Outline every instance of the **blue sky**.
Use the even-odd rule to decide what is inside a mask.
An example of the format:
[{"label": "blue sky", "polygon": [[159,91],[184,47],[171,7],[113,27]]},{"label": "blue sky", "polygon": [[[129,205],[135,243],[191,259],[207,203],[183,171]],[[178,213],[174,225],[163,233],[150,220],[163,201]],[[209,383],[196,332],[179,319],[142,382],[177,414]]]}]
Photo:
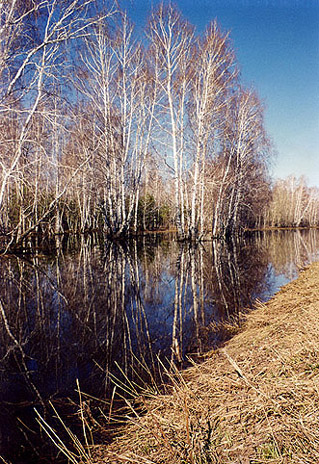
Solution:
[{"label": "blue sky", "polygon": [[[273,140],[277,153],[272,170],[274,177],[282,178],[294,173],[296,176],[305,175],[310,185],[319,185],[319,0],[176,0],[175,3],[190,22],[195,25],[199,33],[203,30],[208,22],[216,17],[223,29],[231,31],[231,36],[242,73],[242,81],[249,86],[253,85],[257,90],[266,107],[265,117],[267,131]],[[139,28],[143,26],[152,5],[158,2],[150,0],[127,0],[122,2],[128,9],[129,15]]]}]

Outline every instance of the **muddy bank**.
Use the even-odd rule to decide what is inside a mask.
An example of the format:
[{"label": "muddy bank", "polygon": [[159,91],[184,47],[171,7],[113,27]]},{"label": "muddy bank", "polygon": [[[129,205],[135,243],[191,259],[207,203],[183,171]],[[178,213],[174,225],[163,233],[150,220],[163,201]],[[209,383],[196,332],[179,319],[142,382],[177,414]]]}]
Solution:
[{"label": "muddy bank", "polygon": [[242,331],[215,352],[209,353],[204,363],[193,367],[174,378],[169,394],[152,396],[141,400],[147,414],[137,415],[115,439],[110,446],[96,449],[96,462],[119,463],[231,463],[254,464],[267,462],[278,463],[314,463],[319,461],[319,263],[314,263],[301,273],[298,279],[286,285],[267,304],[258,304],[257,309],[248,316]]}]

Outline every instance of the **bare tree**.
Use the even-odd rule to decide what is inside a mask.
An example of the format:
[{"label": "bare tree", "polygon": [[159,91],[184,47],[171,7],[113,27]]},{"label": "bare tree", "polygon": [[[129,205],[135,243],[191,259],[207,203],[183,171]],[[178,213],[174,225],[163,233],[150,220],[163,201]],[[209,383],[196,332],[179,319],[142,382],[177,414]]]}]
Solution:
[{"label": "bare tree", "polygon": [[235,66],[235,54],[229,42],[228,35],[221,32],[216,21],[213,21],[207,29],[204,38],[198,40],[197,51],[194,57],[194,73],[191,86],[190,104],[191,110],[191,123],[194,136],[194,158],[192,176],[191,218],[189,235],[191,240],[194,240],[202,235],[203,231],[205,174],[207,153],[210,139],[213,143],[218,136],[223,115],[222,111],[228,103],[229,97],[229,90],[234,84],[237,72]]},{"label": "bare tree", "polygon": [[192,43],[194,35],[193,27],[187,21],[183,19],[179,11],[170,3],[166,6],[162,3],[152,12],[148,26],[147,34],[151,44],[151,51],[155,65],[154,84],[157,88],[157,109],[156,116],[159,127],[161,140],[159,141],[162,151],[166,152],[168,159],[172,159],[173,164],[171,168],[174,177],[175,191],[175,204],[176,224],[179,238],[184,239],[186,235],[184,172],[185,168],[185,134],[187,126],[187,118],[186,107],[191,79],[190,64],[193,50]]},{"label": "bare tree", "polygon": [[263,182],[267,173],[267,166],[270,145],[264,129],[263,118],[263,109],[255,92],[239,88],[233,96],[231,103],[226,112],[227,117],[224,132],[223,155],[221,159],[224,166],[218,194],[217,204],[213,224],[213,235],[216,236],[219,229],[221,235],[229,235],[242,228],[253,206],[254,197],[249,194],[251,179],[259,179],[259,183],[254,183],[258,191],[258,184],[263,188]]},{"label": "bare tree", "polygon": [[268,219],[269,225],[273,227],[301,227],[299,226],[313,227],[318,225],[319,207],[319,190],[315,187],[309,188],[304,177],[298,179],[294,176],[290,176],[283,180],[278,180],[274,185],[272,193],[272,200],[269,206]]},{"label": "bare tree", "polygon": [[102,201],[107,234],[113,236],[119,236],[124,235],[128,232],[138,200],[139,188],[144,159],[148,149],[150,138],[151,122],[154,104],[149,94],[149,88],[147,80],[147,66],[141,45],[134,39],[132,26],[125,13],[120,13],[115,24],[115,33],[111,32],[105,24],[101,23],[95,28],[93,33],[85,42],[86,48],[80,52],[83,71],[88,77],[83,80],[81,74],[77,84],[85,100],[89,101],[93,112],[92,116],[98,145],[96,154],[102,175],[100,188],[102,195]]},{"label": "bare tree", "polygon": [[[18,122],[18,129],[14,146],[11,156],[1,156],[0,163],[0,209],[4,208],[4,197],[8,184],[19,174],[21,162],[26,150],[32,144],[33,138],[32,134],[33,120],[41,115],[54,130],[54,120],[46,103],[47,96],[54,82],[61,79],[61,66],[63,62],[62,54],[64,47],[88,34],[88,29],[96,19],[89,16],[89,9],[95,0],[66,0],[62,2],[55,0],[45,0],[37,2],[23,2],[13,0],[0,3],[1,12],[1,26],[0,31],[2,48],[0,59],[3,63],[1,79],[2,79],[0,106],[0,114],[7,119],[16,114]],[[49,204],[51,209],[56,206],[57,201]],[[5,150],[1,146],[1,154]],[[60,197],[63,189],[58,193]],[[44,212],[47,217],[49,212]],[[33,224],[30,230],[34,228]]]}]

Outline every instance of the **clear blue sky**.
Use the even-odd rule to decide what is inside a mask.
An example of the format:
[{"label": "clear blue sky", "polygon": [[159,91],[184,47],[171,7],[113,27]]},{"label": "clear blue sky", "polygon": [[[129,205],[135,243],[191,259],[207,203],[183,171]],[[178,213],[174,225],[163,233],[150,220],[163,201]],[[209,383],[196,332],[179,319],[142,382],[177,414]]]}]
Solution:
[{"label": "clear blue sky", "polygon": [[[186,18],[201,32],[209,21],[216,17],[223,29],[231,31],[231,35],[242,73],[242,81],[249,86],[253,84],[266,106],[265,118],[267,131],[273,140],[278,154],[272,170],[274,177],[285,177],[291,174],[306,176],[310,185],[319,185],[319,0],[174,0]],[[121,4],[127,8],[129,15],[138,27],[143,27],[152,4],[157,4],[157,0],[124,0]]]}]

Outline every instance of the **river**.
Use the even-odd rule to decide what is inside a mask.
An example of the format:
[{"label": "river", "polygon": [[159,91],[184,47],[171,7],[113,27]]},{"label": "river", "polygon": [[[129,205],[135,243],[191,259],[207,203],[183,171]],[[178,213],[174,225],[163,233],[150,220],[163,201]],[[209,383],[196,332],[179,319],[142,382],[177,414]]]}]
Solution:
[{"label": "river", "polygon": [[0,455],[8,462],[15,464],[64,462],[62,456],[56,457],[57,451],[36,422],[34,409],[38,410],[48,423],[58,428],[49,401],[63,416],[67,424],[76,428],[75,405],[78,400],[77,381],[84,394],[107,400],[114,390],[114,378],[119,382],[126,378],[140,384],[152,382],[158,374],[158,364],[185,366],[189,356],[197,360],[208,350],[224,342],[232,333],[231,328],[239,323],[245,310],[252,307],[256,299],[266,301],[283,285],[297,276],[298,269],[319,258],[319,230],[259,232],[228,244],[218,241],[208,241],[196,246],[179,243],[173,235],[160,234],[148,235],[124,244],[108,242],[97,236],[87,236],[59,239],[48,249],[32,247],[25,254],[18,256],[3,256],[0,260],[0,320]]}]

